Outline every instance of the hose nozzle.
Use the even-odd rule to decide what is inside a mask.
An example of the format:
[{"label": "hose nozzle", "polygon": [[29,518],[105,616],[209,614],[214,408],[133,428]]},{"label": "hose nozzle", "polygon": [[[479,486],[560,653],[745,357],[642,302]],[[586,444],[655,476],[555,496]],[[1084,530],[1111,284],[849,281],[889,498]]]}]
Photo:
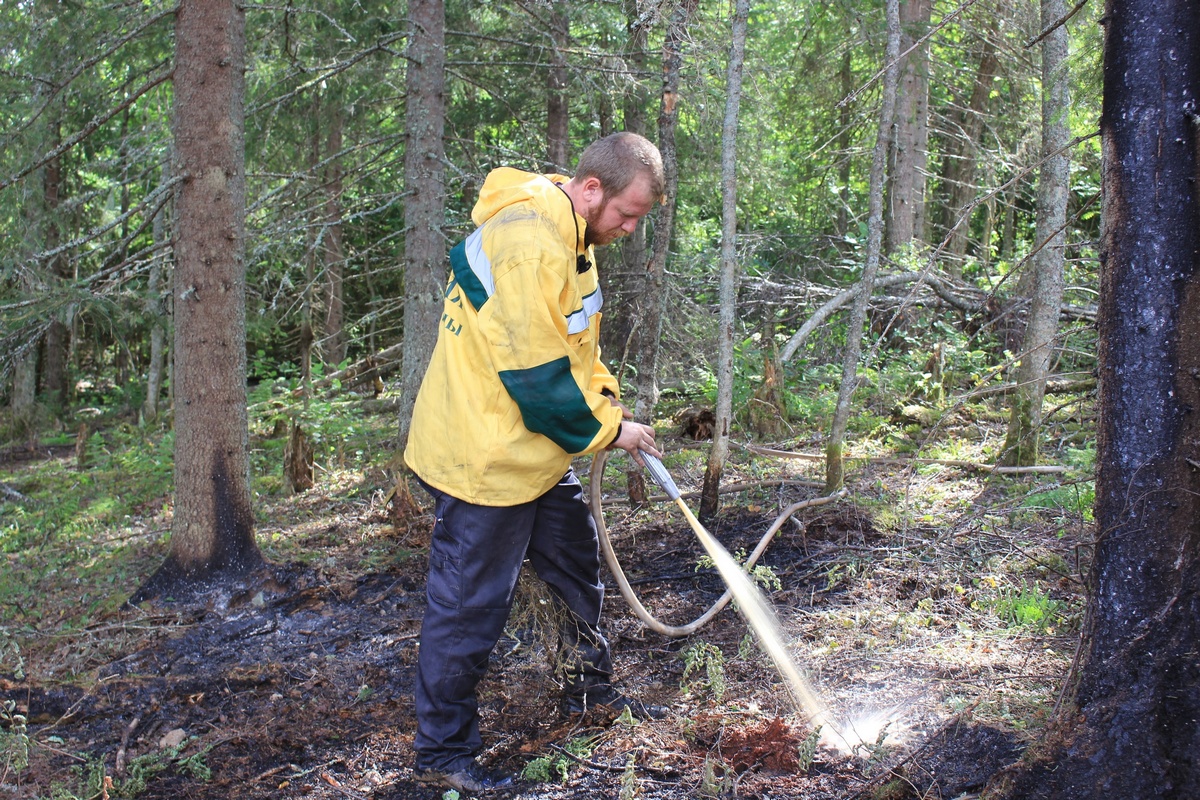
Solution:
[{"label": "hose nozzle", "polygon": [[681,495],[680,491],[663,464],[658,458],[642,450],[638,450],[645,464],[646,470],[657,485],[661,487],[672,501],[680,499]]}]

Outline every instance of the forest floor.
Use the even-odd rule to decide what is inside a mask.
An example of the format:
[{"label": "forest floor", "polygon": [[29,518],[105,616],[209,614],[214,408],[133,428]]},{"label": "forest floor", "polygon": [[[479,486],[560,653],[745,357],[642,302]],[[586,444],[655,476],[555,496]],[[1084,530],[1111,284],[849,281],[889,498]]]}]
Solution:
[{"label": "forest floor", "polygon": [[[832,722],[821,741],[732,606],[694,635],[675,640],[645,630],[604,572],[609,589],[604,622],[622,689],[670,711],[664,719],[641,721],[561,718],[543,598],[534,579],[522,583],[518,604],[479,693],[487,764],[524,776],[506,796],[542,800],[557,798],[962,798],[975,796],[994,772],[1018,759],[1053,710],[1078,641],[1090,526],[1084,511],[1053,500],[1080,490],[1061,475],[1002,477],[956,466],[862,460],[851,463],[847,498],[799,513],[780,530],[760,563],[770,568],[768,594],[795,658],[829,709]],[[258,538],[273,566],[271,580],[196,608],[166,602],[134,608],[119,605],[163,557],[171,510],[165,496],[70,548],[76,572],[51,558],[53,535],[43,535],[41,563],[27,552],[5,552],[9,582],[24,582],[0,627],[0,798],[453,798],[413,780],[413,684],[431,518],[424,512],[399,516],[384,501],[383,475],[329,468],[314,491],[258,498]],[[606,472],[605,518],[626,572],[647,605],[663,620],[680,625],[703,611],[725,589],[678,510],[661,501],[630,511],[619,482],[621,457]],[[818,461],[751,457],[742,452],[726,477],[753,487],[723,497],[723,510],[709,528],[732,553],[746,554],[788,504],[820,495]],[[6,488],[31,498],[47,463],[71,471],[70,451],[43,448],[34,456],[2,455],[0,477]],[[704,450],[667,438],[668,464],[684,492],[699,488]],[[814,442],[780,445],[815,453]]]}]

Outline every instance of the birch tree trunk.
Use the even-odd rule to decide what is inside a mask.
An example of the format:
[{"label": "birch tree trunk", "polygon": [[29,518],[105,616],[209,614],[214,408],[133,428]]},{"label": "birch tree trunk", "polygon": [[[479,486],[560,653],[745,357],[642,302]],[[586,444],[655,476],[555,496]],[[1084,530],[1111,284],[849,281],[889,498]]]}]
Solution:
[{"label": "birch tree trunk", "polygon": [[183,180],[177,202],[175,301],[175,497],[170,550],[163,564],[135,593],[134,602],[167,594],[177,598],[193,596],[223,584],[244,579],[264,563],[254,539],[250,494],[246,390],[244,98],[245,42],[244,12],[234,0],[183,0],[176,12],[175,121],[175,153]]},{"label": "birch tree trunk", "polygon": [[[1064,287],[1064,246],[1069,183],[1069,154],[1064,151],[1070,139],[1069,122],[1068,30],[1061,24],[1042,40],[1042,164],[1039,175],[1036,220],[1035,247],[1039,248],[1032,260],[1031,301],[1022,342],[1006,442],[999,463],[1008,466],[1026,466],[1036,464],[1046,380],[1049,374]],[[1066,14],[1066,0],[1041,0],[1042,28],[1049,28]]]},{"label": "birch tree trunk", "polygon": [[844,481],[843,453],[845,436],[857,381],[857,369],[866,318],[866,310],[880,262],[883,236],[883,200],[886,163],[895,108],[899,68],[898,59],[900,44],[899,0],[886,0],[887,33],[886,62],[876,143],[869,178],[868,240],[865,265],[847,325],[846,342],[843,358],[843,375],[826,448],[826,492],[832,493],[840,489]]},{"label": "birch tree trunk", "polygon": [[405,205],[405,299],[399,428],[397,453],[403,453],[407,442],[413,405],[436,341],[446,278],[446,244],[443,232],[445,212],[444,160],[445,90],[445,12],[443,0],[410,0],[409,9],[411,32],[407,50],[405,188],[408,196]]},{"label": "birch tree trunk", "polygon": [[727,74],[726,102],[722,133],[721,173],[722,229],[719,292],[719,306],[716,421],[702,489],[699,516],[703,522],[714,518],[719,508],[719,489],[722,472],[728,456],[732,413],[734,329],[736,318],[738,273],[737,248],[737,139],[749,5],[749,0],[736,0],[732,22],[732,33]]}]

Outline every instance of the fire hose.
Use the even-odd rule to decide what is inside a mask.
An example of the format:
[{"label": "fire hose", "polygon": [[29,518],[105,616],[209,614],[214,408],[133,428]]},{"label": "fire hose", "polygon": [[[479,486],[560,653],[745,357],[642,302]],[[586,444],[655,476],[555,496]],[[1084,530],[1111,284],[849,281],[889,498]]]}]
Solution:
[{"label": "fire hose", "polygon": [[[671,637],[682,637],[692,634],[713,619],[734,597],[729,589],[701,615],[685,625],[668,625],[655,618],[639,599],[631,586],[617,557],[604,521],[602,505],[602,480],[607,453],[601,450],[594,457],[590,475],[590,509],[596,524],[601,551],[623,597],[646,627],[655,632]],[[704,547],[709,553],[724,551],[721,547],[695,518],[684,503],[680,492],[660,460],[643,452],[642,456],[651,477],[683,511],[686,519]],[[829,503],[846,495],[846,489],[830,495],[794,503],[781,513],[763,535],[743,567],[746,571],[752,569],[783,525],[799,510]]]}]

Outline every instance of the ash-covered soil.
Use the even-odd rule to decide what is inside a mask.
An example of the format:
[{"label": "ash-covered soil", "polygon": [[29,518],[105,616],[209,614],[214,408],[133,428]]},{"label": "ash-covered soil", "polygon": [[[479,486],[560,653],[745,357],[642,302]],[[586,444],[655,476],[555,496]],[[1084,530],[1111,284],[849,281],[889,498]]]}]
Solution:
[{"label": "ash-covered soil", "polygon": [[[1017,758],[1022,746],[1013,731],[971,721],[969,714],[950,715],[941,701],[946,681],[969,681],[973,667],[948,664],[905,666],[904,653],[870,645],[850,658],[832,656],[821,613],[863,594],[868,608],[916,609],[916,597],[944,601],[914,574],[875,586],[846,577],[846,552],[867,552],[881,543],[868,517],[848,505],[834,506],[781,532],[762,560],[780,580],[770,598],[796,643],[794,650],[835,707],[847,709],[882,699],[910,713],[891,733],[872,731],[853,753],[817,746],[812,731],[732,607],[694,636],[674,640],[646,631],[611,584],[605,622],[622,687],[645,701],[670,707],[666,719],[637,723],[594,718],[572,723],[559,715],[559,695],[538,610],[544,605],[533,583],[523,589],[509,636],[501,641],[480,691],[486,762],[516,773],[542,770],[543,780],[523,779],[508,796],[524,798],[856,798],[952,798],[978,789],[992,772]],[[276,568],[267,582],[202,609],[176,608],[169,602],[104,621],[110,630],[146,625],[156,631],[138,648],[77,679],[35,680],[0,675],[0,697],[28,718],[29,766],[0,776],[0,796],[43,797],[93,786],[94,797],[201,798],[438,798],[442,791],[415,783],[412,775],[413,685],[426,567],[417,541],[413,556],[380,572],[350,578],[296,565]],[[702,551],[685,522],[629,513],[609,525],[628,575],[648,606],[668,622],[683,623],[704,610],[725,589],[716,573],[695,567]],[[756,508],[722,517],[711,529],[731,552],[750,551],[774,517]],[[710,645],[724,656],[717,668],[688,670],[683,654],[698,644]]]}]

